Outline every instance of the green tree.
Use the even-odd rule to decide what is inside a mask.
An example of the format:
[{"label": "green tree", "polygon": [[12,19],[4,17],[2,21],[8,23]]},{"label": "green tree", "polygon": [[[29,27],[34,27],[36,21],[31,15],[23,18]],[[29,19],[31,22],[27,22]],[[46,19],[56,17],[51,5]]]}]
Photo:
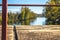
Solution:
[{"label": "green tree", "polygon": [[0,25],[2,25],[2,13],[0,11]]},{"label": "green tree", "polygon": [[[60,23],[60,17],[59,19],[60,15],[60,7],[54,6],[48,6],[50,7],[46,6],[44,10],[45,15],[46,19],[47,17],[46,24],[57,25],[55,24],[59,25]],[[50,0],[50,1],[46,3],[52,5],[60,4],[60,0]]]},{"label": "green tree", "polygon": [[0,25],[2,25],[2,17],[0,15]]},{"label": "green tree", "polygon": [[28,25],[30,23],[30,19],[32,19],[36,18],[36,14],[29,9],[28,7],[24,6],[21,8],[21,12],[18,18],[20,21],[22,25]]},{"label": "green tree", "polygon": [[18,12],[16,13],[8,12],[8,24],[12,25],[13,24],[19,22],[18,17],[19,13]]}]

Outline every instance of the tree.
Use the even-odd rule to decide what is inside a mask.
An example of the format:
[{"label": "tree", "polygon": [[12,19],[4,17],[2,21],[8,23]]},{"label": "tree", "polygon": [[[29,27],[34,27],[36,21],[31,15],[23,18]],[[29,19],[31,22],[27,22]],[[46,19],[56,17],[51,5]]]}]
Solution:
[{"label": "tree", "polygon": [[[60,17],[59,19],[60,15],[60,7],[54,6],[56,7],[51,6],[53,7],[49,6],[48,8],[47,5],[44,9],[45,17],[47,18],[46,23],[46,24],[50,24],[54,25],[58,24],[56,25],[60,24]],[[48,2],[46,3],[51,5],[54,4],[52,5],[60,4],[60,0],[51,0]]]},{"label": "tree", "polygon": [[24,6],[21,8],[21,12],[19,16],[18,17],[18,18],[20,21],[22,25],[29,25],[29,24],[31,20],[29,19],[32,19],[36,18],[36,14],[29,9],[28,7]]},{"label": "tree", "polygon": [[8,24],[11,24],[9,25],[19,22],[18,17],[19,13],[18,12],[16,13],[8,12]]},{"label": "tree", "polygon": [[2,25],[2,13],[0,11],[0,25]]}]

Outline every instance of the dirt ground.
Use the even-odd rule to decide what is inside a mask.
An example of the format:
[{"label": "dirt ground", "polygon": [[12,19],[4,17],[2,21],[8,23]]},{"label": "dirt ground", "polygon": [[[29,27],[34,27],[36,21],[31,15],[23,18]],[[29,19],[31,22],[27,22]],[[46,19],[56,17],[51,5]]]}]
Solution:
[{"label": "dirt ground", "polygon": [[[40,26],[27,26],[23,25],[25,26],[16,26],[16,31],[18,40],[60,40],[60,25],[56,25],[52,26],[53,25],[48,26],[50,25]],[[13,29],[14,29],[14,26],[10,26],[9,28],[8,26],[8,30],[7,28],[8,32],[7,35],[9,36],[7,36],[8,40],[15,40],[15,37]],[[0,40],[1,40],[1,34],[2,34],[0,30]],[[1,27],[0,29],[1,31]]]}]

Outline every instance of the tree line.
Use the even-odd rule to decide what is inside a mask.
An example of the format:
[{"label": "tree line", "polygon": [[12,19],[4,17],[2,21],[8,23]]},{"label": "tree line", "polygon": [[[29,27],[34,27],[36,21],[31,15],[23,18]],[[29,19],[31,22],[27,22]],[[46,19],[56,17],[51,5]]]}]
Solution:
[{"label": "tree line", "polygon": [[[24,7],[21,8],[21,12],[15,12],[17,13],[9,12],[8,13],[8,24],[13,25],[11,24],[17,23],[17,25],[20,21],[23,25],[25,23],[22,21],[26,21],[27,23],[28,19],[30,21],[25,25],[29,24],[29,22],[30,22],[35,18],[36,18],[36,13],[35,13],[29,9],[29,8],[24,6]],[[0,26],[2,23],[2,16],[0,16]],[[32,20],[30,20],[31,18]],[[0,14],[1,14],[1,13],[0,12]]]}]

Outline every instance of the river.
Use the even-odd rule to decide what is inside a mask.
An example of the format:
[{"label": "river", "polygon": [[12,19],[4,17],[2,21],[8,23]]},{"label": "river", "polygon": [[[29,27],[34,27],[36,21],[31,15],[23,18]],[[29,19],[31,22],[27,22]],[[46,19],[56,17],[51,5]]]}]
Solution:
[{"label": "river", "polygon": [[45,25],[46,18],[44,17],[38,17],[33,21],[35,22],[31,22],[30,25]]},{"label": "river", "polygon": [[16,22],[16,25],[45,25],[46,18],[44,17],[38,17],[34,19],[24,20],[26,21],[21,21],[17,24]]}]

